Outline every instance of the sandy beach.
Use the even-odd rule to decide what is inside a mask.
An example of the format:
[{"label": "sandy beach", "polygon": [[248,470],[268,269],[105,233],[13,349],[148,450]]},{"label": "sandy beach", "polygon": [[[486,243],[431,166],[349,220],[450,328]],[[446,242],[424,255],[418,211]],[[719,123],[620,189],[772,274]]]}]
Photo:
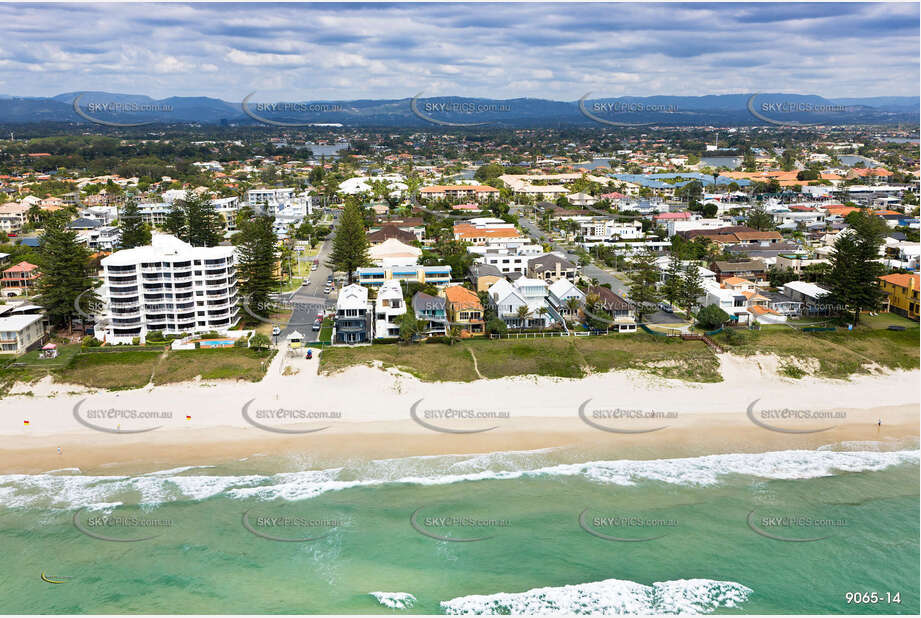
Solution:
[{"label": "sandy beach", "polygon": [[[18,387],[0,402],[0,473],[35,473],[64,468],[95,469],[114,466],[127,473],[234,460],[255,455],[302,454],[326,463],[347,458],[385,458],[415,455],[459,454],[576,446],[589,450],[614,445],[628,457],[666,457],[716,453],[818,448],[823,445],[852,441],[905,441],[917,438],[919,430],[919,370],[854,376],[849,381],[781,378],[776,374],[776,358],[720,356],[723,383],[694,384],[632,371],[598,374],[579,380],[526,377],[459,383],[425,383],[399,372],[359,366],[332,376],[317,375],[317,360],[291,359],[279,353],[262,382],[194,382],[107,393],[46,381]],[[817,411],[822,418],[802,418]]]}]

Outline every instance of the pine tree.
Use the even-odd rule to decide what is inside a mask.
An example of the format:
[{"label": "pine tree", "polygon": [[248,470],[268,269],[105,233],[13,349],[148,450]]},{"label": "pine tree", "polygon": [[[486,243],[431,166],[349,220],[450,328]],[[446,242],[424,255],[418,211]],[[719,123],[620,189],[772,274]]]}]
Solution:
[{"label": "pine tree", "polygon": [[697,305],[698,299],[704,292],[702,279],[699,268],[696,264],[692,262],[685,267],[683,276],[681,282],[681,302],[689,316],[692,314],[693,308]]},{"label": "pine tree", "polygon": [[279,289],[280,283],[274,274],[277,252],[275,247],[276,239],[272,226],[274,218],[266,216],[260,216],[244,223],[241,228],[236,247],[237,259],[237,268],[240,281],[239,288],[243,299],[256,315],[269,315],[272,303],[271,294]]},{"label": "pine tree", "polygon": [[72,320],[79,315],[89,315],[96,313],[91,309],[99,304],[99,299],[94,290],[94,281],[91,277],[90,260],[90,252],[82,243],[78,242],[75,232],[67,228],[64,216],[50,216],[47,221],[38,260],[40,276],[36,282],[37,300],[45,309],[51,323],[59,327],[65,324],[72,333]]},{"label": "pine tree", "polygon": [[839,234],[834,244],[834,252],[831,256],[831,263],[827,278],[830,290],[830,294],[827,300],[830,304],[838,305],[841,313],[853,312],[853,325],[858,325],[861,310],[878,310],[884,294],[879,287],[878,277],[885,273],[885,267],[877,261],[879,257],[878,250],[881,240],[884,223],[875,217],[861,212],[858,216],[850,218],[853,231]]},{"label": "pine tree", "polygon": [[662,288],[662,295],[671,305],[676,305],[681,297],[682,281],[682,272],[680,260],[677,255],[672,254],[666,271]]},{"label": "pine tree", "polygon": [[370,261],[368,254],[368,242],[362,215],[359,206],[353,202],[346,204],[337,227],[332,249],[327,265],[335,270],[347,272],[348,282],[352,284],[355,269],[367,265]]},{"label": "pine tree", "polygon": [[214,209],[208,197],[187,191],[184,197],[173,202],[167,215],[164,226],[167,231],[171,234],[195,247],[211,247],[216,246],[220,243],[222,226],[220,217]]},{"label": "pine tree", "polygon": [[659,278],[658,270],[655,265],[655,256],[647,251],[637,256],[632,263],[630,294],[630,299],[634,304],[638,322],[642,322],[645,316],[654,311],[654,307],[661,297],[656,288]]},{"label": "pine tree", "polygon": [[119,217],[119,225],[121,233],[120,246],[121,249],[128,249],[143,246],[148,246],[151,242],[151,232],[141,217],[136,200],[132,199],[128,199]]}]

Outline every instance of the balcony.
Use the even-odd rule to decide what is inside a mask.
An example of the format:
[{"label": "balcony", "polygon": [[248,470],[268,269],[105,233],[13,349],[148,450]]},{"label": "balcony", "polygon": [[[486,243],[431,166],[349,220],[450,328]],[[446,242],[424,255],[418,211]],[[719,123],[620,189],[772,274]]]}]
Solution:
[{"label": "balcony", "polygon": [[136,286],[126,288],[110,287],[109,290],[109,296],[117,298],[119,297],[123,298],[132,296],[136,297],[138,293],[138,287]]}]

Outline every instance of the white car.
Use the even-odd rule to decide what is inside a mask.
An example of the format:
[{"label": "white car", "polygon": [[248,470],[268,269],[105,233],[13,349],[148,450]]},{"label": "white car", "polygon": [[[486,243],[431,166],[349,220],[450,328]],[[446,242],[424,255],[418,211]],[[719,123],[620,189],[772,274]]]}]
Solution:
[{"label": "white car", "polygon": [[272,335],[275,336],[279,335],[281,333],[281,329],[277,326],[274,326],[272,330]]}]

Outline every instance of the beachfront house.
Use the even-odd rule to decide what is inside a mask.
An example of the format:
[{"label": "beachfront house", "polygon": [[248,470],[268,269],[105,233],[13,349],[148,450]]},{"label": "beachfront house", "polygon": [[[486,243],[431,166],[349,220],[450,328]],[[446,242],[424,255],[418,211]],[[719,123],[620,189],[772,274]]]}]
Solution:
[{"label": "beachfront house", "polygon": [[423,333],[428,336],[437,336],[446,334],[447,323],[446,300],[447,299],[430,295],[420,291],[415,294],[412,299],[412,303],[413,309],[416,319],[425,323],[424,329]]},{"label": "beachfront house", "polygon": [[406,305],[403,295],[401,284],[394,280],[388,280],[383,283],[378,290],[375,306],[374,338],[394,338],[399,337],[402,317],[406,312]]},{"label": "beachfront house", "polygon": [[546,283],[539,279],[520,277],[513,282],[502,279],[488,289],[490,307],[503,322],[510,328],[545,328],[553,322],[551,311],[546,302],[547,290]]},{"label": "beachfront house", "polygon": [[483,307],[477,295],[469,289],[459,285],[445,287],[444,294],[448,318],[452,325],[460,327],[463,334],[472,335],[484,333]]},{"label": "beachfront house", "polygon": [[634,309],[632,305],[610,289],[601,285],[588,287],[586,294],[586,302],[582,310],[585,317],[592,319],[596,326],[601,326],[608,331],[612,330],[619,333],[634,333],[637,329]]},{"label": "beachfront house", "polygon": [[573,320],[577,319],[580,311],[585,302],[585,294],[570,281],[566,279],[559,279],[547,288],[547,302],[558,314],[568,320]]},{"label": "beachfront house", "polygon": [[333,342],[340,344],[350,344],[369,343],[372,337],[372,314],[368,299],[368,289],[358,284],[351,284],[342,288],[337,299],[334,323]]}]

